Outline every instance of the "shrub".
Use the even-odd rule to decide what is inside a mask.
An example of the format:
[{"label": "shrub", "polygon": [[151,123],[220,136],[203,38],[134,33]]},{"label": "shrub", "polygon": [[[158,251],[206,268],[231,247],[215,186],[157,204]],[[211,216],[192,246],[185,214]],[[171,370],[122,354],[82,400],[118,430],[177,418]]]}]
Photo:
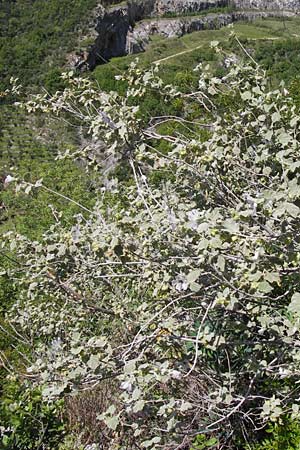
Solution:
[{"label": "shrub", "polygon": [[20,385],[17,381],[6,381],[2,387],[0,409],[0,440],[2,449],[13,450],[37,450],[42,448],[46,450],[53,450],[57,449],[64,436],[64,426],[60,417],[62,403],[58,401],[51,403],[43,400],[39,390],[26,388],[24,384]]},{"label": "shrub", "polygon": [[[198,91],[183,94],[171,85],[165,86],[157,76],[156,69],[145,72],[132,65],[126,74],[128,89],[125,95],[97,91],[90,81],[66,75],[67,90],[49,97],[37,95],[24,105],[31,112],[42,111],[73,120],[73,125],[89,130],[92,139],[85,149],[74,149],[73,158],[84,158],[101,173],[98,202],[93,210],[80,205],[83,212],[69,228],[59,220],[38,242],[12,232],[3,237],[3,252],[14,252],[19,267],[6,270],[18,285],[18,298],[6,316],[20,334],[30,334],[34,349],[34,360],[28,369],[45,396],[51,398],[97,386],[104,380],[113,380],[113,399],[106,412],[99,410],[99,425],[106,428],[109,439],[102,444],[108,449],[167,448],[207,444],[217,435],[221,446],[234,446],[244,437],[254,441],[256,431],[291,414],[299,420],[299,347],[300,325],[299,226],[300,211],[299,114],[286,89],[270,90],[267,76],[257,65],[237,63],[221,79],[200,68]],[[139,106],[151,88],[164,106],[178,98],[184,100],[186,112],[193,103],[202,108],[190,124],[189,115],[176,119],[191,131],[174,136],[160,134],[163,121],[174,122],[174,117],[157,117],[147,123],[141,115]],[[130,169],[126,181],[108,177],[124,160]],[[38,192],[43,181],[19,183],[18,190]],[[92,153],[94,143],[100,141],[103,152],[95,158]],[[151,177],[157,170],[173,176]],[[155,142],[168,141],[162,152]],[[193,445],[195,435],[207,435],[208,443],[199,436]]]},{"label": "shrub", "polygon": [[215,438],[207,438],[205,435],[201,434],[195,438],[195,439],[190,450],[206,450],[216,448],[217,443],[218,445],[218,440]]},{"label": "shrub", "polygon": [[295,420],[289,417],[285,417],[279,422],[274,423],[269,425],[266,432],[270,435],[260,443],[256,445],[252,446],[247,446],[246,449],[259,450],[299,450],[300,446],[300,425],[298,420]]}]

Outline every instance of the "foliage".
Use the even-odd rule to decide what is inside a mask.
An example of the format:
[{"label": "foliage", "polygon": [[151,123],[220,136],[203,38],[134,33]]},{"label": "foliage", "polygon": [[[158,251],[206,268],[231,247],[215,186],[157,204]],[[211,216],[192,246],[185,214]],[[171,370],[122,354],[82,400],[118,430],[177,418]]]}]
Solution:
[{"label": "foliage", "polygon": [[63,65],[66,50],[73,50],[76,40],[75,30],[82,24],[89,13],[98,3],[94,0],[50,0],[46,1],[40,0],[18,0],[14,1],[2,0],[0,6],[0,69],[1,77],[0,90],[6,88],[10,77],[15,76],[22,78],[22,84],[32,84],[44,81],[43,77],[49,72],[46,76],[46,81],[53,73],[53,66]]},{"label": "foliage", "polygon": [[[40,117],[31,120],[15,106],[4,105],[5,114],[0,120],[1,131],[0,136],[1,179],[0,184],[1,198],[0,221],[1,232],[14,229],[29,236],[37,238],[53,223],[57,221],[57,217],[64,211],[64,221],[69,223],[73,222],[73,216],[79,211],[76,201],[84,203],[87,208],[95,204],[94,189],[95,177],[87,177],[84,167],[79,161],[63,160],[59,159],[59,151],[79,145],[78,139],[65,123],[57,124],[45,121]],[[44,189],[35,195],[29,196],[14,191],[9,184],[5,184],[4,179],[8,175],[15,179],[19,177],[28,182],[43,178],[44,182]],[[68,200],[71,195],[73,201]]]},{"label": "foliage", "polygon": [[218,442],[219,441],[215,438],[206,438],[206,436],[202,434],[199,435],[198,434],[194,441],[190,450],[206,450],[214,448]]},{"label": "foliage", "polygon": [[[17,298],[6,317],[19,335],[35,349],[26,368],[33,381],[42,388],[44,397],[54,398],[100,385],[105,380],[111,380],[111,405],[105,410],[99,410],[98,420],[106,426],[108,439],[102,444],[108,449],[167,448],[202,445],[200,436],[193,445],[197,433],[228,445],[240,440],[242,435],[251,440],[256,430],[292,414],[296,421],[299,417],[299,329],[300,325],[299,224],[300,211],[299,114],[286,88],[270,90],[267,76],[257,65],[233,61],[226,75],[220,78],[211,75],[208,68],[198,67],[198,89],[188,94],[162,82],[155,68],[145,72],[133,64],[126,75],[118,77],[129,85],[125,94],[100,92],[89,80],[65,74],[66,90],[51,96],[44,94],[32,97],[24,106],[30,113],[40,112],[66,118],[91,138],[87,147],[71,149],[62,157],[81,158],[101,173],[97,205],[92,209],[81,206],[82,212],[70,228],[58,220],[39,241],[10,232],[3,237],[2,251],[13,255],[19,264],[6,268],[6,273],[18,287]],[[157,117],[145,124],[138,107],[150,88],[165,103],[180,99],[184,104],[178,117]],[[43,188],[43,180],[17,182],[17,191],[34,194]],[[166,123],[176,120],[189,131],[171,135],[164,133]],[[130,170],[126,180],[113,177],[124,161]],[[194,105],[199,115],[190,120],[189,112]],[[168,142],[160,152],[160,142]]]},{"label": "foliage", "polygon": [[61,402],[50,403],[42,399],[41,394],[38,390],[31,390],[13,380],[5,383],[1,392],[0,415],[0,440],[2,449],[13,450],[27,450],[31,449],[36,450],[42,448],[46,450],[55,450],[63,439],[64,435],[64,427],[59,415],[61,410]]},{"label": "foliage", "polygon": [[294,103],[298,109],[299,111],[300,107],[300,78],[297,76],[295,79],[294,78],[290,84],[290,89],[289,87],[290,95],[292,96]]},{"label": "foliage", "polygon": [[266,431],[270,435],[261,443],[250,447],[255,450],[298,450],[300,447],[300,430],[299,421],[286,417],[279,422],[270,425]]},{"label": "foliage", "polygon": [[[34,192],[29,196],[21,192],[15,192],[13,188],[7,187],[2,193],[2,201],[4,206],[2,214],[0,215],[2,232],[13,229],[32,237],[39,238],[50,225],[60,220],[70,224],[74,221],[74,216],[82,209],[77,205],[77,201],[86,205],[87,209],[95,203],[93,196],[93,179],[87,179],[86,174],[83,170],[71,161],[49,161],[46,157],[42,160],[38,157],[32,158],[23,158],[20,163],[17,174],[28,182],[34,180],[43,178],[44,182],[44,188],[38,192]],[[72,202],[68,199],[72,196]]]},{"label": "foliage", "polygon": [[264,67],[277,82],[284,80],[286,81],[291,80],[299,74],[300,66],[300,58],[299,54],[300,46],[300,39],[288,39],[286,40],[279,40],[271,43],[269,42],[261,43],[257,47],[255,54],[255,58],[258,63]]}]

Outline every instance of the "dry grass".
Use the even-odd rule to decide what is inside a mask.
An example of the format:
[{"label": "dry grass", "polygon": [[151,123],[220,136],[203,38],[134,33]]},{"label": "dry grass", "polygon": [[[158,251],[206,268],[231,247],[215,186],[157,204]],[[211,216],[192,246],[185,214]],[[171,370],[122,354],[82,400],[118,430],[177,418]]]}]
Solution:
[{"label": "dry grass", "polygon": [[98,387],[91,390],[84,391],[68,397],[65,402],[65,418],[68,424],[69,429],[75,434],[80,436],[81,443],[85,445],[93,443],[101,443],[104,449],[112,437],[107,429],[97,418],[97,416],[105,411],[109,407],[112,402],[115,387],[113,382],[106,381],[101,383]]}]

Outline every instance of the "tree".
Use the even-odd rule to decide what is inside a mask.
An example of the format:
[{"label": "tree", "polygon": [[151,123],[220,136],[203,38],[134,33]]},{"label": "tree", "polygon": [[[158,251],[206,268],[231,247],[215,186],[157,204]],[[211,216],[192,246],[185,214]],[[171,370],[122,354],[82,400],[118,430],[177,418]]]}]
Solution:
[{"label": "tree", "polygon": [[[197,434],[205,433],[218,437],[220,445],[236,441],[243,436],[249,440],[270,421],[279,422],[288,415],[299,416],[299,335],[300,319],[299,226],[300,209],[299,116],[286,88],[269,91],[266,75],[256,64],[233,63],[224,78],[213,77],[206,68],[199,67],[199,91],[183,94],[173,86],[164,86],[154,69],[143,73],[134,63],[124,78],[129,86],[125,95],[99,92],[88,79],[64,75],[69,87],[59,94],[36,96],[25,105],[29,112],[42,111],[72,122],[92,138],[89,145],[63,157],[82,158],[101,173],[97,206],[90,211],[83,205],[76,224],[69,229],[57,222],[39,242],[11,233],[4,236],[3,248],[19,262],[6,271],[19,287],[19,297],[7,316],[8,328],[33,349],[27,371],[48,397],[67,395],[71,392],[98,387],[110,380],[110,393],[98,417],[111,431],[105,447],[166,449],[187,448]],[[139,114],[140,100],[154,90],[166,102],[179,97],[184,103],[184,114],[177,117],[154,118],[146,126]],[[161,126],[167,121],[182,126],[177,135],[161,134]],[[28,192],[47,187],[39,179],[36,184],[20,183],[17,188]],[[199,118],[191,120],[189,114],[200,106]],[[124,165],[128,170],[126,180],[118,175]]]}]

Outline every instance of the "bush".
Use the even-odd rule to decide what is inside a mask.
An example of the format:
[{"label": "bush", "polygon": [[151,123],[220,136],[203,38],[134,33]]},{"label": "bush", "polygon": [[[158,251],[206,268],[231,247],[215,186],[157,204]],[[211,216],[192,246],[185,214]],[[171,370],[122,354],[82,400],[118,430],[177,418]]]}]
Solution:
[{"label": "bush", "polygon": [[272,78],[278,82],[291,80],[298,75],[300,67],[300,55],[299,57],[300,44],[299,40],[294,40],[290,39],[271,43],[258,44],[254,57],[263,68],[267,69]]},{"label": "bush", "polygon": [[217,448],[216,445],[218,444],[218,440],[215,438],[207,438],[205,435],[201,434],[195,438],[195,439],[190,450],[205,450]]},{"label": "bush", "polygon": [[2,449],[11,450],[37,450],[42,448],[46,450],[57,450],[64,437],[64,426],[60,417],[62,406],[61,402],[50,403],[42,399],[41,392],[37,389],[26,388],[23,382],[22,385],[15,381],[5,381],[1,394],[0,413],[0,440]]},{"label": "bush", "polygon": [[52,94],[56,92],[57,91],[62,91],[65,87],[65,85],[61,77],[62,72],[58,69],[56,68],[49,71],[48,72],[44,78],[44,86],[47,91]]},{"label": "bush", "polygon": [[[295,420],[288,417],[284,417],[281,421],[276,423],[270,424],[266,431],[270,435],[260,443],[251,447],[251,450],[300,450],[300,424],[298,420]],[[249,445],[246,449],[250,449]]]},{"label": "bush", "polygon": [[[53,398],[99,386],[105,380],[110,380],[109,408],[98,411],[97,420],[106,432],[102,444],[105,449],[152,449],[212,445],[235,447],[245,439],[255,443],[257,431],[290,415],[299,420],[299,398],[300,278],[299,273],[300,211],[299,116],[292,98],[285,89],[270,90],[265,72],[255,65],[237,63],[220,79],[199,68],[199,90],[189,93],[181,92],[172,85],[164,86],[155,69],[144,72],[133,64],[121,80],[128,84],[125,95],[97,91],[89,80],[64,75],[69,88],[62,94],[32,97],[24,106],[30,112],[51,112],[90,132],[91,140],[85,149],[73,149],[72,157],[84,159],[99,172],[98,203],[89,212],[83,204],[70,226],[59,219],[38,241],[11,232],[3,237],[2,252],[12,252],[19,265],[6,271],[17,283],[17,299],[6,315],[21,336],[30,335],[34,351],[30,372],[41,383],[44,395]],[[184,111],[199,111],[199,116],[149,118],[141,117],[141,105],[147,103],[150,90],[166,109],[178,98],[184,102]],[[37,194],[44,184],[27,180],[17,186],[21,192]],[[178,135],[166,135],[160,131],[174,130],[174,122],[179,122]],[[91,151],[96,141],[103,151],[94,158]],[[128,167],[128,176],[118,169]]]}]

